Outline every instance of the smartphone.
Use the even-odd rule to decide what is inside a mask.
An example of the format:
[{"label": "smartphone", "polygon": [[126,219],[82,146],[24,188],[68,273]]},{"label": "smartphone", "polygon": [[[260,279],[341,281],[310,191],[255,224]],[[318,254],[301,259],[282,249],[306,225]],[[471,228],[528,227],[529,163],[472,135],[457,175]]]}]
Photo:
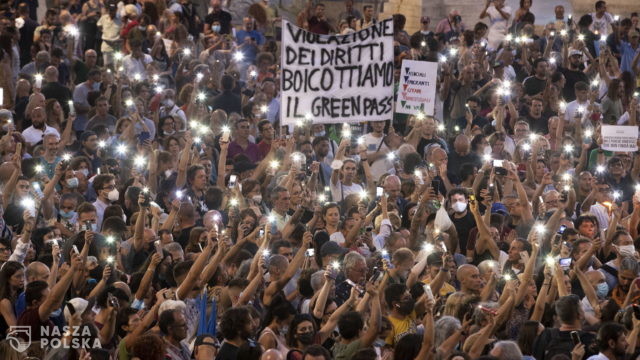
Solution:
[{"label": "smartphone", "polygon": [[422,286],[428,299],[432,301],[434,300],[434,296],[431,288],[430,285],[426,284]]},{"label": "smartphone", "polygon": [[221,137],[221,141],[223,142],[227,142],[229,141],[230,131],[223,131]]},{"label": "smartphone", "polygon": [[119,302],[117,298],[113,295],[110,293],[108,293],[108,301],[111,306],[115,308],[118,308],[119,306]]},{"label": "smartphone", "polygon": [[263,229],[262,227],[259,231],[259,238],[263,238],[265,233],[264,227]]},{"label": "smartphone", "polygon": [[236,184],[237,179],[237,175],[230,175],[229,180],[228,187],[230,188],[234,188]]},{"label": "smartphone", "polygon": [[578,332],[576,331],[571,331],[570,335],[573,342],[574,346],[579,344],[580,343],[581,343],[580,337]]},{"label": "smartphone", "polygon": [[73,245],[72,247],[73,251],[75,254],[79,254],[79,251],[76,245]]},{"label": "smartphone", "polygon": [[359,292],[360,296],[363,296],[365,292],[362,288],[363,287],[358,286],[356,283],[349,279],[346,279],[345,282],[350,285],[350,286],[354,288]]},{"label": "smartphone", "polygon": [[489,185],[488,192],[489,192],[488,196],[493,197],[494,195],[495,187],[493,183],[490,183]]},{"label": "smartphone", "polygon": [[439,179],[435,179],[433,180],[432,181],[432,186],[434,190],[436,195],[438,195],[440,188],[440,181]]},{"label": "smartphone", "polygon": [[561,235],[564,233],[567,228],[567,226],[565,225],[561,225],[558,230],[557,233]]},{"label": "smartphone", "polygon": [[507,171],[506,168],[503,167],[503,160],[493,160],[493,166],[495,170],[495,174],[498,175],[507,175]]},{"label": "smartphone", "polygon": [[379,198],[383,196],[384,190],[382,187],[377,187],[376,190],[376,197]]},{"label": "smartphone", "polygon": [[376,283],[379,278],[379,277],[381,274],[381,272],[378,267],[374,267],[373,269],[373,273],[370,280],[372,284],[373,283]]},{"label": "smartphone", "polygon": [[365,232],[368,233],[373,231],[373,226],[368,226],[365,228]]},{"label": "smartphone", "polygon": [[305,255],[307,257],[314,257],[315,255],[315,249],[311,248],[310,248],[306,250]]},{"label": "smartphone", "polygon": [[164,257],[163,254],[162,246],[161,245],[160,240],[156,240],[155,242],[154,240],[154,246],[157,254],[162,258]]},{"label": "smartphone", "polygon": [[92,229],[92,222],[87,220],[86,222],[85,220],[83,227],[84,231],[91,231]]},{"label": "smartphone", "polygon": [[560,258],[559,261],[560,266],[564,269],[569,269],[571,265],[572,261],[572,258]]}]

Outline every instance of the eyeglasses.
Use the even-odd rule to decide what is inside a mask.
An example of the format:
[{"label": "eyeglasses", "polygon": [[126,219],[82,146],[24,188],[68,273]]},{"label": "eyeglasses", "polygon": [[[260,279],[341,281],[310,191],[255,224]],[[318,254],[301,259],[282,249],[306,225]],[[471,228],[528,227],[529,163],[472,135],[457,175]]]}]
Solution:
[{"label": "eyeglasses", "polygon": [[103,190],[113,190],[115,189],[115,185],[108,185],[104,187],[103,186]]}]

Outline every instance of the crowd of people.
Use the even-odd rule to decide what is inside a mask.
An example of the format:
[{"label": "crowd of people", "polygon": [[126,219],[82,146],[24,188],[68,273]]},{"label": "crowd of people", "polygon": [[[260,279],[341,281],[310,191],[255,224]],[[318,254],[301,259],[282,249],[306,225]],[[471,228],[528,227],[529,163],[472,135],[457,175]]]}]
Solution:
[{"label": "crowd of people", "polygon": [[[235,18],[219,0],[197,5],[189,0],[48,2],[44,18],[37,21],[37,1],[0,4],[0,185],[0,359],[280,360],[476,360],[622,360],[640,355],[640,296],[640,152],[603,150],[603,125],[638,126],[640,71],[640,32],[637,14],[610,14],[604,1],[597,1],[591,14],[566,14],[563,6],[555,6],[555,21],[539,26],[530,10],[533,0],[521,0],[519,9],[511,9],[501,0],[487,0],[478,18],[463,18],[454,10],[432,27],[428,15],[420,18],[421,29],[410,35],[405,29],[406,14],[394,14],[394,60],[398,82],[403,59],[438,62],[435,114],[395,114],[386,121],[328,124],[309,121],[287,127],[280,123],[281,9],[267,0],[250,5],[244,18]],[[349,34],[377,23],[376,7],[346,1],[336,20],[327,17],[325,4],[308,1],[292,22],[318,34]]]}]

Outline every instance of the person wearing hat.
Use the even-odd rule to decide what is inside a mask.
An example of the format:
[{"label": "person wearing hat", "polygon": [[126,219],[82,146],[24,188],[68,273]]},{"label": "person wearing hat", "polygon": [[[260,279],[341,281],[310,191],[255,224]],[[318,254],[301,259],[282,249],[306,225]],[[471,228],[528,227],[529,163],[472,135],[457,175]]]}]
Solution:
[{"label": "person wearing hat", "polygon": [[97,25],[101,30],[102,34],[102,39],[101,50],[103,58],[103,66],[108,67],[114,64],[114,56],[115,52],[120,50],[121,45],[120,32],[123,26],[122,20],[117,15],[117,1],[111,0],[106,5],[107,12],[98,20]]},{"label": "person wearing hat", "polygon": [[558,66],[558,71],[562,73],[567,80],[563,89],[563,97],[566,102],[570,102],[576,99],[576,93],[573,87],[579,82],[583,82],[587,84],[590,82],[588,76],[584,73],[583,58],[584,45],[581,49],[575,48],[569,49],[568,56],[564,61],[563,66]]}]

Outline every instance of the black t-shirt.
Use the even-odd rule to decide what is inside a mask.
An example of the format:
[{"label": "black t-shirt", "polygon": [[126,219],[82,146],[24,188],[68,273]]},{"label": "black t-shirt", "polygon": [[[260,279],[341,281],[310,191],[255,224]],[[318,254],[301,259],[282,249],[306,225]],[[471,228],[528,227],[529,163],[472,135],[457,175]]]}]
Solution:
[{"label": "black t-shirt", "polygon": [[576,71],[561,67],[557,68],[564,76],[566,80],[566,84],[563,90],[563,97],[566,102],[570,102],[576,99],[575,94],[574,85],[580,81],[584,82],[588,84],[589,80],[586,74],[581,70]]},{"label": "black t-shirt", "polygon": [[453,215],[450,217],[456,229],[458,235],[459,243],[459,252],[466,256],[467,242],[469,235],[469,233],[476,225],[474,218],[470,211],[467,211],[465,216],[458,218]]},{"label": "black t-shirt", "polygon": [[227,342],[223,342],[215,359],[218,360],[236,360],[239,349],[240,348]]},{"label": "black t-shirt", "polygon": [[533,118],[528,112],[525,117],[526,117],[528,123],[529,123],[531,131],[540,134],[546,134],[549,132],[548,129],[548,117],[544,116],[542,113],[540,118]]},{"label": "black t-shirt", "polygon": [[525,95],[531,96],[539,94],[543,92],[546,86],[546,80],[537,78],[536,76],[530,76],[524,80],[523,84]]},{"label": "black t-shirt", "polygon": [[192,226],[184,229],[180,231],[180,235],[179,236],[176,240],[176,242],[180,243],[183,249],[186,249],[186,246],[188,242],[191,230],[196,226]]}]

